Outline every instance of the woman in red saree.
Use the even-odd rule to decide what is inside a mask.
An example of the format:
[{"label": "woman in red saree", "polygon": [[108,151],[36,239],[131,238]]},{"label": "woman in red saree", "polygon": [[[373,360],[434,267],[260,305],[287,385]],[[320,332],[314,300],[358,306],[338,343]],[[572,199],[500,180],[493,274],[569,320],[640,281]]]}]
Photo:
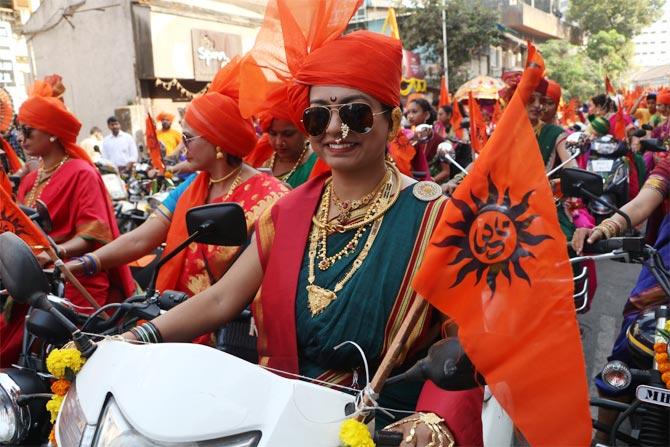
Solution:
[{"label": "woman in red saree", "polygon": [[[39,169],[28,174],[22,179],[17,196],[19,203],[32,207],[38,199],[46,203],[54,228],[49,234],[57,245],[60,257],[65,260],[76,257],[112,241],[119,233],[109,199],[101,178],[83,150],[75,144],[81,125],[76,117],[69,112],[61,101],[51,96],[33,96],[24,102],[19,111],[18,119],[21,124],[24,140],[23,145],[25,153],[42,158]],[[125,267],[80,278],[80,282],[101,306],[131,293],[134,287],[130,271]],[[16,362],[21,349],[24,321],[27,306],[14,303],[4,310],[0,325],[0,364],[4,367]],[[91,306],[71,284],[67,283],[65,287],[65,296],[78,306]],[[51,261],[44,251],[37,256],[43,266]],[[49,95],[51,90],[46,83],[40,92]]]},{"label": "woman in red saree", "polygon": [[[107,269],[130,262],[152,252],[163,242],[167,242],[166,253],[188,237],[185,219],[186,212],[193,207],[216,202],[236,202],[244,208],[249,234],[259,215],[289,190],[279,180],[261,173],[241,161],[250,153],[257,140],[251,121],[242,117],[237,103],[238,79],[238,61],[232,61],[215,77],[209,92],[193,100],[186,111],[182,126],[188,161],[198,173],[193,175],[175,189],[152,216],[138,228],[121,236],[113,242],[89,254],[80,262],[71,262],[74,271]],[[224,274],[239,254],[240,247],[216,247],[193,242],[161,268],[156,285],[158,290],[177,290],[192,296],[204,291]],[[209,334],[198,336],[197,342],[208,344],[210,340]]]}]

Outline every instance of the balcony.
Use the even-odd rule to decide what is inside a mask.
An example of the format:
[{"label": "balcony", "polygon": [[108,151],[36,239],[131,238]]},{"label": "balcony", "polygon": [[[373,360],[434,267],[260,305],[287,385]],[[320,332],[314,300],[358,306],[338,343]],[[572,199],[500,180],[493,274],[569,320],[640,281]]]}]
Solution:
[{"label": "balcony", "polygon": [[522,2],[515,4],[511,4],[503,7],[502,19],[505,26],[511,28],[532,38],[541,40],[554,39],[560,39],[567,40],[573,43],[580,43],[581,37],[577,30],[554,15]]}]

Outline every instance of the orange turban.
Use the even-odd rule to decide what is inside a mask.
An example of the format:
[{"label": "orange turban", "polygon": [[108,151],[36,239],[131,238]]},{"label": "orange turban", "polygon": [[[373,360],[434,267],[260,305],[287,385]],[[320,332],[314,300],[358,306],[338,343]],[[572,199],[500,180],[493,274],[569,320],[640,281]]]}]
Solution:
[{"label": "orange turban", "polygon": [[657,104],[670,105],[670,91],[661,91],[657,96]]},{"label": "orange turban", "polygon": [[547,83],[546,96],[551,98],[557,104],[559,104],[561,99],[562,94],[562,90],[560,85],[556,82],[547,78]]},{"label": "orange turban", "polygon": [[175,115],[165,112],[160,112],[156,117],[157,120],[160,121],[166,120],[170,122],[174,121]]},{"label": "orange turban", "polygon": [[81,124],[77,118],[71,113],[66,108],[62,101],[54,97],[32,96],[21,105],[18,115],[18,120],[23,124],[55,136],[64,147],[66,152],[70,157],[82,159],[92,164],[90,159],[86,152],[75,143],[80,130]]},{"label": "orange turban", "polygon": [[200,135],[213,144],[220,147],[224,152],[243,158],[251,152],[256,143],[256,134],[251,121],[241,116],[237,100],[239,85],[239,58],[235,58],[217,73],[208,92],[192,101],[185,112],[185,121]]},{"label": "orange turban", "polygon": [[264,21],[254,47],[242,64],[240,106],[245,116],[257,113],[268,96],[273,84],[279,82],[288,82],[288,97],[292,121],[302,129],[301,120],[303,111],[309,104],[309,87],[316,85],[334,85],[354,88],[370,95],[385,105],[399,106],[400,94],[402,48],[399,40],[373,32],[359,31],[343,36],[342,34],[353,15],[361,5],[362,0],[270,0],[267,5]]}]

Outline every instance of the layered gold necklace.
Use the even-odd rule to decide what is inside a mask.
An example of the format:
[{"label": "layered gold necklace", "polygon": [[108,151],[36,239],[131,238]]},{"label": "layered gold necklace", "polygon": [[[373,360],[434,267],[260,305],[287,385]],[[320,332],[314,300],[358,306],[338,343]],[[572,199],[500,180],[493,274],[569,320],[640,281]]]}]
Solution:
[{"label": "layered gold necklace", "polygon": [[33,207],[42,190],[47,186],[48,182],[56,171],[70,158],[67,154],[58,162],[52,166],[47,168],[42,165],[38,170],[37,177],[30,191],[26,197],[25,204],[30,207]]},{"label": "layered gold necklace", "polygon": [[[328,218],[331,200],[335,196],[330,179],[326,185],[320,206],[313,220],[308,253],[309,262],[308,269],[308,284],[306,288],[308,295],[308,303],[312,316],[316,316],[337,299],[337,294],[353,276],[363,264],[378,234],[385,214],[395,202],[399,195],[402,183],[400,174],[394,166],[388,166],[386,174],[378,186],[369,194],[358,202],[363,202],[368,195],[373,194],[371,199],[366,199],[370,205],[362,219],[354,223],[347,223],[338,219],[335,225],[331,224]],[[319,259],[318,267],[321,271],[325,271],[342,259],[347,257],[355,251],[363,235],[369,226],[370,233],[362,249],[342,279],[336,283],[334,289],[330,290],[315,284],[316,275],[317,255]],[[344,232],[356,229],[354,236],[342,249],[332,256],[327,256],[327,236],[335,232]]]},{"label": "layered gold necklace", "polygon": [[[279,180],[282,181],[287,181],[296,171],[301,165],[305,156],[309,149],[309,144],[310,143],[306,142],[303,150],[297,160],[297,161],[290,171],[286,173],[279,175],[274,176]],[[274,151],[270,162],[270,166],[271,172],[275,173],[274,172],[276,160],[276,153]]]},{"label": "layered gold necklace", "polygon": [[234,191],[238,187],[242,177],[242,167],[239,168],[219,179],[210,179],[209,181],[210,185],[217,184],[229,179],[236,174],[236,176],[231,185],[228,189],[225,195],[223,196],[222,201],[226,201]]}]

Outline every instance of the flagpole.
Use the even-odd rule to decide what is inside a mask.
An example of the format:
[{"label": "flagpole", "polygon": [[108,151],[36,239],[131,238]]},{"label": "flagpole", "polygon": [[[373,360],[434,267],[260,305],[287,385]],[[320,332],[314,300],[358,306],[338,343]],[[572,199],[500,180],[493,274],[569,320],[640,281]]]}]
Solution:
[{"label": "flagpole", "polygon": [[442,17],[442,22],[443,44],[443,68],[445,80],[445,86],[447,93],[449,90],[448,64],[447,36],[446,17],[446,0],[443,0]]}]

